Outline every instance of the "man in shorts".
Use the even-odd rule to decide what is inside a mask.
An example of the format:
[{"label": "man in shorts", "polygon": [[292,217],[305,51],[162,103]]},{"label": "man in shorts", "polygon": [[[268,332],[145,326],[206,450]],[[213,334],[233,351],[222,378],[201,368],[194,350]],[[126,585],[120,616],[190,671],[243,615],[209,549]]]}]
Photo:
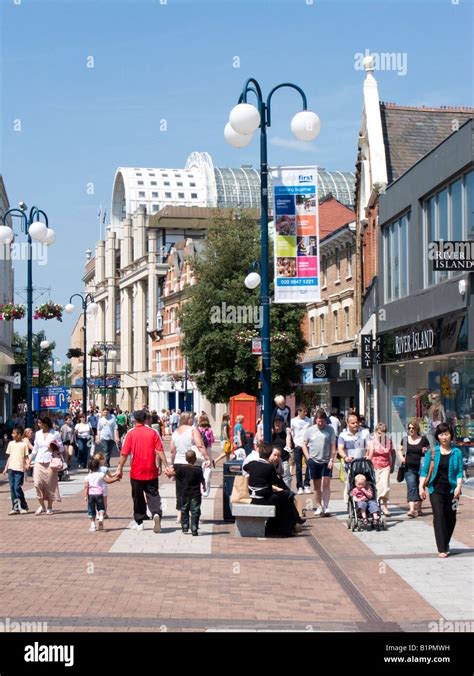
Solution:
[{"label": "man in shorts", "polygon": [[[350,413],[347,418],[347,429],[342,431],[338,439],[338,454],[342,459],[344,463],[349,463],[355,459],[361,459],[365,457],[367,452],[368,444],[370,437],[370,431],[366,428],[360,427],[360,419],[358,413]],[[344,493],[344,501],[348,504],[348,475],[347,475]]]},{"label": "man in shorts", "polygon": [[325,410],[319,409],[315,415],[315,425],[306,429],[303,435],[303,443],[302,447],[310,472],[310,476],[313,481],[316,498],[316,505],[315,516],[330,516],[328,509],[330,494],[330,482],[333,464],[336,456],[336,437],[333,427],[329,424]]}]

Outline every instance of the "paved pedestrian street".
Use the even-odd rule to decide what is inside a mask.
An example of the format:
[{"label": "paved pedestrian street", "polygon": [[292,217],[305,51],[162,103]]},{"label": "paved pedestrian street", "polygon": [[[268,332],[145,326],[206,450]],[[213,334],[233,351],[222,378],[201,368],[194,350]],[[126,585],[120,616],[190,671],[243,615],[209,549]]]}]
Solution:
[{"label": "paved pedestrian street", "polygon": [[0,481],[2,615],[10,621],[47,623],[47,631],[210,631],[379,631],[399,632],[430,631],[448,621],[474,621],[473,600],[469,590],[474,560],[472,524],[473,498],[468,488],[462,498],[450,557],[446,561],[437,558],[429,504],[425,502],[425,515],[412,521],[406,519],[405,484],[392,483],[388,532],[352,532],[348,530],[340,480],[332,478],[331,518],[316,518],[310,508],[313,495],[298,496],[306,510],[307,521],[301,534],[289,539],[235,538],[233,524],[222,521],[222,466],[213,471],[211,496],[203,500],[200,537],[182,534],[176,523],[174,484],[164,477],[160,484],[164,510],[161,533],[154,534],[151,521],[146,521],[143,533],[132,530],[131,498],[128,470],[122,481],[109,487],[109,518],[104,532],[90,533],[82,492],[84,472],[76,472],[72,482],[59,484],[63,498],[53,516],[34,516],[37,504],[31,478],[25,486],[31,514],[8,517],[10,502],[8,483],[3,476]]}]

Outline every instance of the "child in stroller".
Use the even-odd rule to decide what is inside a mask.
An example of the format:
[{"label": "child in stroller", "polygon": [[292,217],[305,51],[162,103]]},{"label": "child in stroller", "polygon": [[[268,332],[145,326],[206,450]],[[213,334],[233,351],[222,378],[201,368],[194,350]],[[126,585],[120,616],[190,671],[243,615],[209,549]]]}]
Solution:
[{"label": "child in stroller", "polygon": [[384,517],[380,515],[380,509],[377,498],[375,472],[371,461],[366,459],[352,460],[349,471],[349,489],[350,497],[348,505],[348,515],[347,528],[354,530],[362,530],[369,527],[369,521],[367,515],[367,508],[370,515],[372,528],[379,530],[386,530],[387,526]]}]

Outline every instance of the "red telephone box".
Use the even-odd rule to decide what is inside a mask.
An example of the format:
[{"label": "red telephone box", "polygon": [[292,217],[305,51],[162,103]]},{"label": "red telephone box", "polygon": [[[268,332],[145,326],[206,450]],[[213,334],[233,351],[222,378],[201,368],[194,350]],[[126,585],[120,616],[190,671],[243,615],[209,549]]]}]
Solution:
[{"label": "red telephone box", "polygon": [[244,417],[243,427],[248,432],[252,432],[255,436],[256,432],[257,404],[257,398],[253,396],[242,393],[230,398],[230,406],[231,428],[232,433],[235,425],[235,419],[237,415],[243,415]]}]

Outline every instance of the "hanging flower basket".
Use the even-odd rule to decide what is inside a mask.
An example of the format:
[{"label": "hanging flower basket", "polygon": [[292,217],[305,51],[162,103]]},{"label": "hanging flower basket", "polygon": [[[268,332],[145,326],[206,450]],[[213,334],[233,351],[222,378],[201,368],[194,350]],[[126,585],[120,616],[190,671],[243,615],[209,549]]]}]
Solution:
[{"label": "hanging flower basket", "polygon": [[94,357],[100,358],[103,354],[103,353],[100,349],[96,348],[91,348],[88,353],[89,356]]},{"label": "hanging flower basket", "polygon": [[23,305],[9,303],[7,304],[0,305],[0,320],[10,321],[17,319],[22,319],[25,315],[25,306]]},{"label": "hanging flower basket", "polygon": [[41,304],[35,311],[34,319],[46,319],[44,320],[57,319],[58,321],[62,321],[62,313],[65,308],[61,305],[55,304],[51,302]]},{"label": "hanging flower basket", "polygon": [[[251,343],[253,339],[259,338],[261,336],[257,330],[247,329],[237,332],[236,336],[236,340],[242,343]],[[270,342],[273,343],[279,342],[280,343],[285,343],[289,342],[289,336],[287,332],[277,332],[270,336]]]},{"label": "hanging flower basket", "polygon": [[83,355],[83,351],[79,348],[70,348],[67,353],[67,355],[66,355],[68,359],[81,357]]}]

